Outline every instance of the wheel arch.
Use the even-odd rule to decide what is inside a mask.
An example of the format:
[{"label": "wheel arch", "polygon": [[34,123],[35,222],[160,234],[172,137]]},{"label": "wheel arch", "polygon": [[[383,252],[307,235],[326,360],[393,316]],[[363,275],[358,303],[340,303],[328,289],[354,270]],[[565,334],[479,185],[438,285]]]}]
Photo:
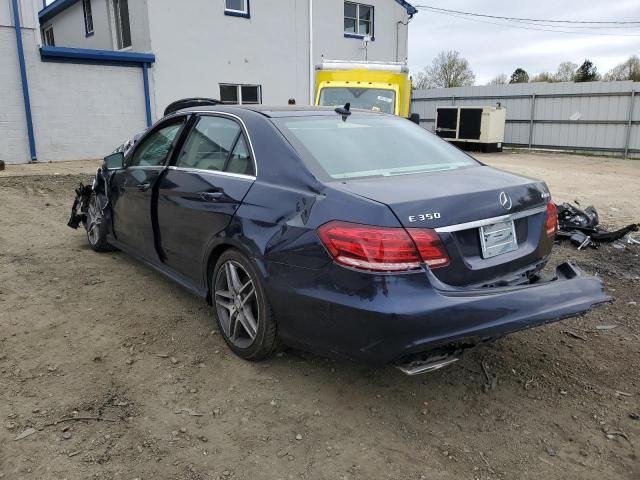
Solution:
[{"label": "wheel arch", "polygon": [[204,271],[205,278],[204,280],[207,291],[206,302],[212,305],[212,299],[211,295],[212,285],[211,283],[213,271],[218,260],[225,251],[232,249],[237,250],[248,258],[254,265],[259,272],[264,275],[264,269],[256,261],[256,255],[239,241],[232,238],[224,237],[222,238],[217,238],[210,247],[206,256],[206,268]]}]

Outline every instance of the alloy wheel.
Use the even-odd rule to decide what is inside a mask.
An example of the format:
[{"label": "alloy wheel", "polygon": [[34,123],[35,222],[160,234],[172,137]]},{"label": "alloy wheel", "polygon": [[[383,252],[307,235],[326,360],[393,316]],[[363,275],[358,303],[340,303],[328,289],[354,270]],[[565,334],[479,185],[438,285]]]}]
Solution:
[{"label": "alloy wheel", "polygon": [[229,259],[219,268],[214,287],[214,301],[221,326],[227,339],[239,348],[246,349],[254,343],[258,330],[259,320],[259,312],[258,299],[255,286],[251,278],[242,265],[235,261]]},{"label": "alloy wheel", "polygon": [[88,211],[87,220],[88,218],[87,232],[89,241],[92,245],[96,245],[100,240],[100,231],[102,220],[102,213],[97,196],[94,194],[90,199],[88,207]]}]

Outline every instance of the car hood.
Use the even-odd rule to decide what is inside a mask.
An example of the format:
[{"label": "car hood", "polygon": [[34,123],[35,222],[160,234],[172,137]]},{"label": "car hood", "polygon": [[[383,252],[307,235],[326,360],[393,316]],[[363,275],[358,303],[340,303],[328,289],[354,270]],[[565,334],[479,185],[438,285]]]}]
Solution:
[{"label": "car hood", "polygon": [[[370,178],[336,182],[335,188],[388,205],[404,226],[434,228],[463,223],[514,213],[545,205],[549,197],[548,189],[543,182],[485,166],[480,166],[453,170],[429,173]],[[501,205],[500,196],[503,191],[511,199],[506,208]]]}]

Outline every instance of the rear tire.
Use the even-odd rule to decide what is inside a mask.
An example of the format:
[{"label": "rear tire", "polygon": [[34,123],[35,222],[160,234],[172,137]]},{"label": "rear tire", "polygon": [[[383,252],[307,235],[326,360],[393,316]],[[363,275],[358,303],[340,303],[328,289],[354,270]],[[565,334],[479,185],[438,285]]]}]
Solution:
[{"label": "rear tire", "polygon": [[87,231],[87,237],[90,247],[97,252],[110,251],[114,249],[107,241],[107,225],[104,218],[102,205],[105,200],[97,192],[92,192],[88,202],[85,227]]},{"label": "rear tire", "polygon": [[211,298],[220,332],[230,349],[237,355],[246,360],[255,361],[267,358],[278,348],[277,328],[259,273],[248,258],[237,250],[231,249],[225,251],[218,259],[211,278]]}]

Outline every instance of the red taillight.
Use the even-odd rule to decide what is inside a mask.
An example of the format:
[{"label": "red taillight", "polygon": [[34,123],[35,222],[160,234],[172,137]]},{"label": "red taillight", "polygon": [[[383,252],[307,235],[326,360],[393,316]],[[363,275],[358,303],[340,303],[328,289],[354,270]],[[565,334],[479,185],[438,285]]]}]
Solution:
[{"label": "red taillight", "polygon": [[319,237],[329,252],[338,263],[360,269],[375,271],[405,271],[419,268],[422,262],[426,263],[433,268],[447,265],[449,260],[437,234],[431,230],[413,229],[395,228],[370,226],[338,221],[332,221],[321,226],[318,230]]},{"label": "red taillight", "polygon": [[547,206],[546,212],[547,216],[545,226],[546,233],[548,237],[554,236],[557,230],[558,220],[557,208],[555,204],[550,200]]},{"label": "red taillight", "polygon": [[434,230],[413,228],[406,229],[417,247],[422,260],[431,268],[443,267],[449,265],[449,258],[447,253],[438,234]]}]

